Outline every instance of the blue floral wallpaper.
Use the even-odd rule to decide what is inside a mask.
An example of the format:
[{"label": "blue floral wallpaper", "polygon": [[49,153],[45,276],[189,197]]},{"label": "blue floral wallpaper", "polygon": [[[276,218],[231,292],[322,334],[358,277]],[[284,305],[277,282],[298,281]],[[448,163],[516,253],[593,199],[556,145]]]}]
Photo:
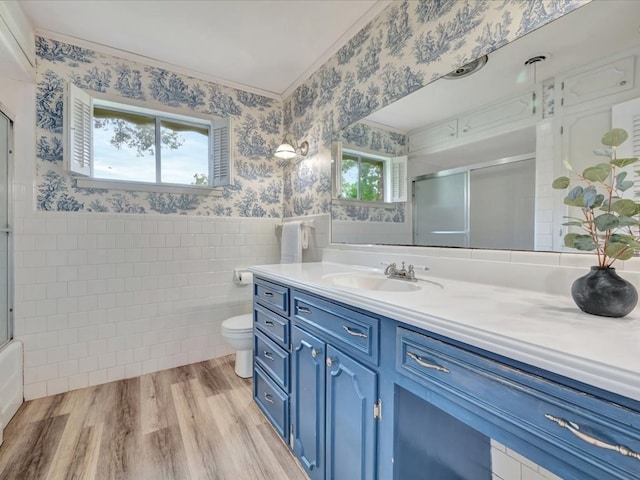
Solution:
[{"label": "blue floral wallpaper", "polygon": [[[214,215],[219,216],[282,217],[283,193],[283,170],[272,154],[282,137],[282,103],[273,99],[200,80],[159,68],[143,65],[51,39],[36,37],[37,61],[37,206],[38,210],[109,212],[114,213]],[[188,116],[193,111],[219,117],[232,117],[234,121],[235,185],[224,188],[221,197],[79,188],[75,177],[63,169],[63,93],[66,80],[81,88],[120,97],[125,104],[127,99],[169,106]]]},{"label": "blue floral wallpaper", "polygon": [[[293,216],[328,213],[331,205],[331,169],[330,148],[331,134],[361,119],[380,108],[414,91],[456,68],[509,42],[585,4],[591,0],[419,0],[394,2],[352,38],[316,72],[284,101],[284,129],[294,131],[298,138],[308,140],[312,146],[309,158],[285,168],[283,193],[285,216]],[[335,214],[339,218],[380,218],[380,211],[372,214],[354,206],[348,214],[343,210]],[[401,215],[396,211],[383,213],[382,218],[400,221]]]},{"label": "blue floral wallpaper", "polygon": [[[37,163],[36,181],[37,209],[43,210],[267,217],[296,216],[328,213],[331,208],[331,175],[330,144],[333,133],[436,79],[456,67],[493,50],[577,8],[591,0],[418,0],[394,2],[352,38],[328,61],[283,102],[51,39],[36,37],[37,61]],[[63,170],[63,87],[66,80],[82,88],[119,97],[169,106],[187,115],[191,112],[234,118],[235,185],[224,188],[221,197],[79,188],[74,176]],[[271,155],[285,130],[310,143],[310,155],[301,161],[281,163]],[[383,218],[398,222],[405,214],[394,207],[385,212],[368,212],[368,218]],[[348,218],[366,215],[356,207]]]}]

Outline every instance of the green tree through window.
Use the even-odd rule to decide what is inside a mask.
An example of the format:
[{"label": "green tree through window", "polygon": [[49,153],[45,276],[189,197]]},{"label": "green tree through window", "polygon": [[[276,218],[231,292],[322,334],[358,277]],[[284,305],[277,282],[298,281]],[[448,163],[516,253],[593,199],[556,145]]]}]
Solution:
[{"label": "green tree through window", "polygon": [[342,162],[342,182],[341,197],[344,198],[365,201],[383,201],[384,197],[384,161],[368,158],[364,156],[347,153],[343,153]]}]

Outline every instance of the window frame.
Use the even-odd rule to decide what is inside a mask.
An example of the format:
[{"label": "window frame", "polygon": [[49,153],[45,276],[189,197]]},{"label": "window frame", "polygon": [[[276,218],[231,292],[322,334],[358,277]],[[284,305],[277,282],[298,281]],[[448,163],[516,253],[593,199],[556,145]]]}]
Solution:
[{"label": "window frame", "polygon": [[[334,168],[333,177],[334,188],[333,195],[334,199],[340,202],[371,206],[386,206],[397,203],[406,203],[408,186],[407,177],[407,165],[408,157],[404,155],[394,157],[389,155],[384,155],[379,152],[374,152],[365,148],[355,147],[338,142],[333,142],[332,151]],[[344,153],[359,157],[359,166],[362,156],[366,159],[384,161],[383,184],[383,199],[374,201],[349,198],[342,196],[342,161]],[[358,196],[360,196],[360,185],[358,185]],[[357,180],[360,184],[360,170]]]},{"label": "window frame", "polygon": [[[389,171],[389,165],[391,158],[377,154],[373,154],[348,148],[343,148],[341,152],[340,165],[340,169],[338,173],[340,176],[340,190],[338,193],[340,199],[347,200],[356,201],[369,204],[385,202],[385,199],[388,198],[388,192],[390,186]],[[381,178],[382,190],[382,199],[372,200],[364,200],[361,198],[362,186],[362,159],[382,162],[382,174]],[[345,197],[342,196],[342,183],[343,185],[342,168],[345,154],[353,157],[357,157],[358,165],[357,192],[357,198]]]},{"label": "window frame", "polygon": [[[207,195],[221,191],[221,187],[232,184],[233,158],[233,130],[230,118],[214,118],[194,111],[187,115],[171,111],[171,107],[151,102],[142,102],[80,89],[68,81],[64,102],[64,153],[66,170],[76,176],[78,187],[152,192]],[[93,140],[93,113],[96,106],[117,112],[130,113],[152,117],[155,125],[155,182],[102,178],[94,176]],[[167,121],[187,126],[204,127],[208,130],[207,166],[208,170],[208,185],[198,185],[162,182],[161,177],[162,170],[161,135],[158,134],[162,121]],[[78,103],[83,105],[84,114],[89,116],[90,120],[85,120],[85,125],[90,125],[89,144],[88,152],[83,150],[83,170],[73,167],[75,158],[72,154],[74,143],[73,136],[78,125],[76,116]],[[219,139],[222,145],[215,145],[214,138]],[[84,162],[90,163],[88,169]]]}]

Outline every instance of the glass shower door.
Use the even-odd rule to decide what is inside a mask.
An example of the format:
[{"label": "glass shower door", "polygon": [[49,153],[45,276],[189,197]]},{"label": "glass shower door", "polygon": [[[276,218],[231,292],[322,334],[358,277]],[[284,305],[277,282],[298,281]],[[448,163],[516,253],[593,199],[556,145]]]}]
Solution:
[{"label": "glass shower door", "polygon": [[9,170],[9,160],[12,147],[12,125],[10,119],[0,111],[0,347],[10,339],[10,307],[9,303],[10,295],[10,280],[9,243],[10,230],[9,227],[9,209],[10,193]]},{"label": "glass shower door", "polygon": [[416,178],[413,185],[414,215],[414,245],[468,247],[468,171],[458,173],[430,174]]}]

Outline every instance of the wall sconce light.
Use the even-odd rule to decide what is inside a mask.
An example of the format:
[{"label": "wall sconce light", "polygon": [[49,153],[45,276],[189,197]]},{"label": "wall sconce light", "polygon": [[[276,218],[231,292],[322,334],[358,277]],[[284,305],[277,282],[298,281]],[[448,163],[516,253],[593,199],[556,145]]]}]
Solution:
[{"label": "wall sconce light", "polygon": [[294,139],[288,134],[286,134],[281,143],[277,148],[274,154],[277,158],[288,160],[294,158],[299,155],[303,157],[307,155],[309,150],[309,145],[307,141],[303,141],[300,145],[296,147],[296,143]]}]

